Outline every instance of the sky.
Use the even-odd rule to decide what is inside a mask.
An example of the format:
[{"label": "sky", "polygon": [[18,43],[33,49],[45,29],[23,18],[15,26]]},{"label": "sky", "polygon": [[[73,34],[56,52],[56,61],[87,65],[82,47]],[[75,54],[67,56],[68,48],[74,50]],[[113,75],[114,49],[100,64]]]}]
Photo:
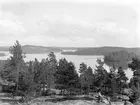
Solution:
[{"label": "sky", "polygon": [[12,45],[17,40],[23,45],[36,45],[49,46],[70,47],[92,47],[107,46],[136,47],[140,47],[140,0],[0,0],[0,46],[7,46]]}]

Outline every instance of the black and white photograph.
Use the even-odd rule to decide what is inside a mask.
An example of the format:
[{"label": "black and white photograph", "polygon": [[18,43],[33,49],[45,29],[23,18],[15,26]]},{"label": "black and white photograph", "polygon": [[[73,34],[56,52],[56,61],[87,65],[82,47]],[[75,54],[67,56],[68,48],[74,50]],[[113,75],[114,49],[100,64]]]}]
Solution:
[{"label": "black and white photograph", "polygon": [[0,105],[140,105],[140,0],[0,0]]}]

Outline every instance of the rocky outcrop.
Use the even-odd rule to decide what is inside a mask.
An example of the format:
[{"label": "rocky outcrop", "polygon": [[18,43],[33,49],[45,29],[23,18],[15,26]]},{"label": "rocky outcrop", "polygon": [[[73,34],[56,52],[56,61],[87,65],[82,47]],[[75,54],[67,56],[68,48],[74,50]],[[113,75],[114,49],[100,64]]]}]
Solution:
[{"label": "rocky outcrop", "polygon": [[[27,104],[30,105],[110,105],[106,103],[97,103],[96,101],[92,101],[78,100],[68,100],[70,101],[56,102],[58,103],[48,102],[39,102]],[[111,105],[124,105],[124,102],[111,102]],[[133,105],[131,102],[127,101],[127,105]],[[138,103],[138,105],[139,105],[139,104]]]},{"label": "rocky outcrop", "polygon": [[136,105],[140,105],[140,101],[137,101],[133,104]]},{"label": "rocky outcrop", "polygon": [[131,102],[127,101],[126,100],[126,105],[133,105]]}]

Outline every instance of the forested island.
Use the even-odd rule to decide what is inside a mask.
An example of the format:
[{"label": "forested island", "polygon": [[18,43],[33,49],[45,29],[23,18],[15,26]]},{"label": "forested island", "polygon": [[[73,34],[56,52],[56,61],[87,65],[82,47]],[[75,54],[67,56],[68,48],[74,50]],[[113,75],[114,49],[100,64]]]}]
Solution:
[{"label": "forested island", "polygon": [[[140,96],[139,88],[140,82],[139,78],[140,74],[140,59],[135,56],[131,58],[131,54],[129,55],[124,51],[114,53],[114,52],[105,57],[104,61],[97,59],[98,64],[94,71],[89,65],[89,67],[84,63],[80,63],[80,69],[76,70],[74,63],[71,61],[67,61],[67,59],[63,58],[57,61],[54,53],[52,52],[45,58],[39,62],[35,57],[34,61],[25,62],[24,59],[25,57],[23,53],[22,48],[18,41],[14,45],[10,47],[9,52],[11,53],[11,57],[5,61],[2,61],[0,71],[1,82],[0,80],[1,88],[1,92],[4,92],[12,94],[12,97],[22,97],[15,102],[26,105],[34,105],[38,101],[38,105],[42,105],[41,97],[44,96],[45,100],[44,103],[48,104],[48,102],[59,102],[63,105],[68,105],[70,104],[65,102],[69,100],[71,103],[71,100],[83,100],[94,103],[93,105],[100,104],[108,105],[110,103],[114,103],[115,105],[119,102],[123,103],[126,102],[130,104],[138,105]],[[117,62],[120,56],[121,55],[122,60],[131,61],[127,63],[129,68],[133,71],[133,76],[129,82],[127,78],[123,68],[121,66],[116,69],[114,65],[110,66],[110,70],[108,71],[103,67],[107,59],[115,61]],[[52,105],[56,105],[51,103],[50,103]],[[61,103],[63,102],[66,104]]]},{"label": "forested island", "polygon": [[139,57],[139,56],[134,53],[129,53],[126,51],[122,51],[124,50],[117,52],[111,52],[105,55],[104,56],[104,60],[105,64],[108,64],[106,65],[117,67],[115,68],[121,67],[126,70],[128,67],[128,63],[131,62],[132,58]]},{"label": "forested island", "polygon": [[132,48],[118,47],[111,47],[107,46],[109,47],[95,47],[91,48],[93,47],[89,48],[77,48],[77,51],[73,52],[70,51],[66,52],[62,52],[62,54],[69,55],[105,55],[109,53],[114,52],[127,51],[129,53],[133,53],[137,55],[140,55],[140,48]]},{"label": "forested island", "polygon": [[121,66],[122,67],[124,68],[122,69],[127,69],[128,67],[128,62],[130,62],[132,58],[137,56],[138,58],[140,55],[140,48],[132,48],[116,47],[98,47],[96,48],[82,48],[76,49],[78,50],[74,52],[70,51],[65,52],[61,52],[61,54],[68,55],[78,55],[80,56],[85,55],[89,56],[87,55],[103,55],[104,57],[105,64],[107,64],[109,66],[115,66],[117,68]]}]

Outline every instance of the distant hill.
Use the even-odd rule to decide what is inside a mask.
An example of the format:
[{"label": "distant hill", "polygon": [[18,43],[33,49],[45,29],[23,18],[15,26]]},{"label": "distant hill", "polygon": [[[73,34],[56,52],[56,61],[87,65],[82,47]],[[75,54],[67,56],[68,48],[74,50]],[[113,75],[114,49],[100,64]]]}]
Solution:
[{"label": "distant hill", "polygon": [[[61,52],[62,50],[58,47],[46,47],[42,46],[28,45],[24,45],[23,47],[22,45],[23,52],[29,54],[38,54],[42,53],[55,52]],[[0,51],[9,51],[9,47],[8,46],[4,47],[6,46],[2,47],[4,46],[0,47]]]},{"label": "distant hill", "polygon": [[0,57],[5,56],[7,55],[4,53],[0,53]]},{"label": "distant hill", "polygon": [[69,55],[105,55],[111,52],[128,51],[127,52],[129,53],[133,53],[137,55],[140,55],[140,48],[132,48],[118,47],[95,47],[91,48],[78,48],[77,51],[73,52],[70,51],[66,52],[62,52],[62,54]]},{"label": "distant hill", "polygon": [[22,46],[23,52],[30,54],[37,54],[42,53],[55,52],[59,52],[63,51],[59,48],[55,47],[48,47],[40,46],[28,45],[24,45],[26,46]]},{"label": "distant hill", "polygon": [[[111,52],[127,51],[129,53],[134,53],[138,55],[140,55],[140,48],[133,48],[117,47],[107,47],[109,46],[105,47],[80,47],[82,48],[78,47],[80,48],[76,47],[48,47],[42,46],[28,45],[24,45],[23,47],[22,45],[23,52],[29,54],[38,54],[42,53],[55,52],[61,52],[62,54],[69,55],[105,55]],[[0,46],[0,51],[9,51],[9,47],[7,46],[2,46],[1,48]],[[70,50],[77,50],[75,51],[68,51]],[[63,50],[69,50],[64,52],[63,51]]]},{"label": "distant hill", "polygon": [[0,51],[9,51],[9,46],[0,46]]}]

